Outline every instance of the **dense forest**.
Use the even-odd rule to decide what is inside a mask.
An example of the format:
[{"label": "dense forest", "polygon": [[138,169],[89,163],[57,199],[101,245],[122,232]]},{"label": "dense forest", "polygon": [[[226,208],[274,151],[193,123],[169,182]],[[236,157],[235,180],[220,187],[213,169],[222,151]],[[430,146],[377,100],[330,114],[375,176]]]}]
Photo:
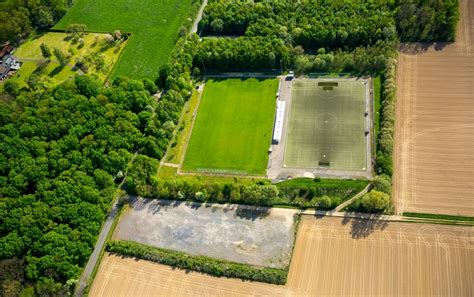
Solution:
[{"label": "dense forest", "polygon": [[73,4],[73,0],[5,0],[0,2],[0,44],[9,41],[15,44],[19,43],[22,39],[26,37],[35,29],[44,30],[51,27],[64,15],[68,8]]},{"label": "dense forest", "polygon": [[300,45],[306,48],[333,47],[355,47],[361,45],[369,45],[374,43],[378,40],[392,40],[396,38],[395,26],[391,12],[386,5],[367,2],[333,1],[257,1],[253,2],[245,1],[225,1],[211,0],[205,10],[201,25],[205,33],[214,34],[277,37],[289,43]]},{"label": "dense forest", "polygon": [[148,178],[154,174],[151,164],[162,157],[180,114],[183,105],[191,93],[192,86],[190,76],[194,50],[198,41],[197,36],[179,39],[172,55],[168,69],[162,81],[167,91],[159,100],[152,96],[158,89],[151,80],[136,81],[121,77],[114,80],[109,87],[104,87],[95,77],[79,76],[50,90],[13,90],[0,102],[0,272],[1,290],[14,296],[20,293],[41,295],[66,295],[74,286],[91,252],[102,223],[109,208],[116,186],[115,182],[121,179],[133,154],[138,153],[136,160],[138,168],[146,169],[144,177],[132,175],[128,184],[146,183]]},{"label": "dense forest", "polygon": [[[381,74],[383,81],[381,119],[381,132],[377,141],[377,176],[374,185],[378,195],[364,197],[357,206],[357,210],[380,211],[390,192],[390,178],[392,171],[396,52],[398,41],[433,41],[454,39],[459,3],[455,0],[401,0],[384,4],[350,1],[294,1],[288,0],[246,1],[210,0],[200,26],[206,34],[239,35],[239,38],[204,38],[201,43],[197,35],[184,36],[179,39],[168,63],[162,67],[155,81],[136,81],[118,77],[106,88],[95,77],[79,76],[52,89],[5,89],[9,94],[0,98],[0,290],[7,295],[65,295],[71,291],[94,246],[98,232],[108,210],[118,181],[122,178],[133,155],[138,152],[126,184],[130,192],[148,192],[149,196],[172,198],[180,193],[189,196],[181,198],[207,201],[230,200],[234,194],[238,202],[265,204],[257,198],[273,197],[289,199],[292,205],[332,208],[334,203],[331,199],[342,194],[319,192],[319,188],[298,190],[267,185],[255,185],[244,187],[222,184],[178,184],[154,179],[158,161],[162,157],[175,128],[182,109],[193,88],[192,73],[196,77],[210,68],[226,71],[240,69],[295,69],[298,73],[346,71],[357,74]],[[7,0],[0,3],[0,42],[9,41],[18,43],[35,29],[44,30],[53,25],[65,12],[73,0]],[[159,87],[163,92],[159,102],[152,96]],[[271,205],[282,202],[276,199]]]},{"label": "dense forest", "polygon": [[389,41],[397,40],[397,31],[402,41],[453,41],[455,29],[459,15],[457,0],[399,0],[394,3],[390,1],[334,1],[328,0],[306,1],[279,0],[261,1],[246,1],[242,0],[232,1],[210,0],[205,10],[200,26],[205,34],[218,35],[258,36],[277,37],[292,45],[300,45],[309,50],[323,47],[330,48],[350,48],[375,44],[378,40]]},{"label": "dense forest", "polygon": [[445,0],[441,1],[435,0],[398,0],[397,4],[395,17],[397,26],[401,41],[423,41],[427,42],[434,41],[454,41],[457,23],[459,19],[459,5],[458,0]]},{"label": "dense forest", "polygon": [[25,273],[18,278],[3,274],[3,290],[18,293],[21,289],[23,280],[32,284],[37,294],[42,295],[54,294],[69,290],[66,283],[77,278],[91,251],[115,190],[114,178],[121,178],[134,151],[155,158],[160,158],[167,143],[166,125],[161,125],[154,113],[157,104],[143,82],[117,79],[110,88],[104,88],[94,77],[78,76],[75,80],[41,93],[24,92],[13,102],[0,104],[0,164],[0,259],[14,259],[0,262],[0,270],[7,271],[4,265],[12,265],[12,261],[16,262],[16,269],[20,271],[24,268]]}]

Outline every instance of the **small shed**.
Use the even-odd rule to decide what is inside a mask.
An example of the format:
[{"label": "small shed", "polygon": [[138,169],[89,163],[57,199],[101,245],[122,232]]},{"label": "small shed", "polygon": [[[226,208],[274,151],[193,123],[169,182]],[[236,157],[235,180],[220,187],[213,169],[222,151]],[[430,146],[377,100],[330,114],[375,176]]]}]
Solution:
[{"label": "small shed", "polygon": [[4,57],[8,55],[12,52],[14,48],[8,44],[5,44],[0,50],[0,60],[4,58]]},{"label": "small shed", "polygon": [[7,76],[10,70],[10,67],[4,64],[0,64],[0,80],[4,80]]}]

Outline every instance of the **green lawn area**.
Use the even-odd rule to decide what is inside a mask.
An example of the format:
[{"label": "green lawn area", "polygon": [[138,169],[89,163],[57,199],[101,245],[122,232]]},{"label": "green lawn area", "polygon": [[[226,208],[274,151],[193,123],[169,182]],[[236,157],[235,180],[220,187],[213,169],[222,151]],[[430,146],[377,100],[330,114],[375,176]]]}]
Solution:
[{"label": "green lawn area", "polygon": [[[113,67],[125,45],[124,43],[115,46],[105,47],[106,43],[105,34],[90,33],[81,37],[84,42],[82,46],[68,39],[65,33],[50,32],[43,35],[36,36],[27,41],[14,51],[13,55],[23,62],[22,66],[18,72],[8,80],[16,82],[22,87],[27,87],[25,80],[34,73],[41,75],[41,83],[52,86],[62,82],[75,75],[73,67],[78,59],[83,60],[89,58],[92,60],[87,63],[88,67],[88,73],[97,75],[101,80],[105,80]],[[38,63],[45,60],[41,53],[40,44],[47,44],[52,54],[54,48],[59,48],[68,58],[69,64],[62,68],[53,54],[50,61],[41,73],[38,68]],[[95,65],[95,61],[103,60],[103,65],[99,70]],[[3,90],[3,82],[0,87]]]},{"label": "green lawn area", "polygon": [[250,79],[211,79],[206,83],[189,144],[183,166],[183,170],[192,171],[211,172],[216,169],[220,172],[243,174],[251,174],[264,175],[268,160],[268,149],[270,145],[276,104],[275,94],[278,88],[278,79],[258,79],[252,78]]},{"label": "green lawn area", "polygon": [[178,164],[181,162],[183,155],[185,151],[186,144],[189,139],[191,135],[192,129],[192,124],[193,117],[198,106],[200,96],[199,92],[195,91],[189,100],[186,104],[183,110],[183,115],[178,125],[178,131],[176,135],[172,145],[168,153],[167,158],[167,162]]},{"label": "green lawn area", "polygon": [[166,63],[178,37],[178,30],[184,23],[192,23],[188,19],[193,8],[192,3],[198,0],[143,0],[139,1],[123,0],[77,0],[67,13],[53,29],[66,29],[69,24],[76,23],[86,24],[89,31],[96,32],[112,32],[116,30],[133,33],[118,65],[114,68],[113,75],[125,75],[134,79],[149,78],[155,78],[161,65]]}]

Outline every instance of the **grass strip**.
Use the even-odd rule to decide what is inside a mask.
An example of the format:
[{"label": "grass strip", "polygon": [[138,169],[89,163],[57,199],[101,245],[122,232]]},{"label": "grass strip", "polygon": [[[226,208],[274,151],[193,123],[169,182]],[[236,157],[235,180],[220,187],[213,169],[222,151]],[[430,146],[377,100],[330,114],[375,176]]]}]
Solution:
[{"label": "grass strip", "polygon": [[239,278],[245,280],[263,282],[272,284],[283,285],[286,283],[288,271],[283,269],[257,267],[249,265],[215,259],[203,256],[192,256],[184,253],[161,248],[152,247],[133,242],[119,240],[121,241],[109,241],[106,248],[109,252],[146,260],[187,270],[191,270],[219,277],[224,277]]},{"label": "grass strip", "polygon": [[474,217],[461,216],[457,216],[441,214],[436,214],[420,213],[404,212],[402,215],[406,217],[424,218],[429,219],[449,220],[452,221],[465,221],[474,222]]}]

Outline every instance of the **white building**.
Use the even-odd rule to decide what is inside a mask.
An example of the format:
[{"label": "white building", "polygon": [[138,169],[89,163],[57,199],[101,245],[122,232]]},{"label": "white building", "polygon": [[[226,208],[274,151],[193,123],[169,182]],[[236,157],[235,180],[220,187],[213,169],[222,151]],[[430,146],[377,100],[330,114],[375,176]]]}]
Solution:
[{"label": "white building", "polygon": [[277,109],[275,119],[273,134],[272,142],[275,144],[279,143],[281,139],[283,127],[283,123],[285,110],[285,101],[279,101],[278,99],[277,104]]}]

